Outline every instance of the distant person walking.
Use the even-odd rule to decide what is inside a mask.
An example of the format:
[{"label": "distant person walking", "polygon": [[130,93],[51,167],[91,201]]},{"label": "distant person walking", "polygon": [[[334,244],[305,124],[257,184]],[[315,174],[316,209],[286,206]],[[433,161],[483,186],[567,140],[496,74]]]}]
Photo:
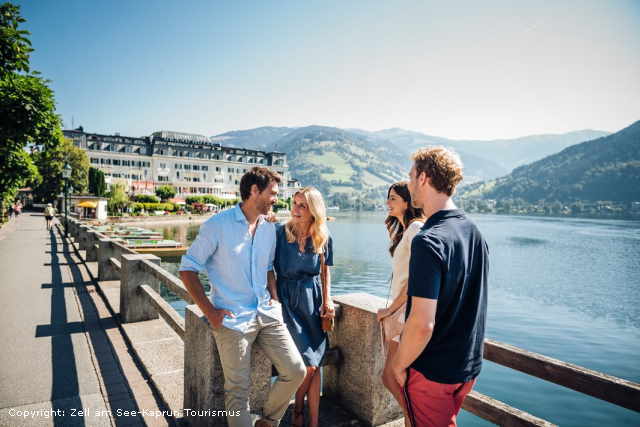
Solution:
[{"label": "distant person walking", "polygon": [[[422,209],[415,207],[412,203],[408,182],[399,182],[394,184],[389,188],[387,202],[389,213],[385,221],[391,240],[389,251],[392,257],[392,271],[391,280],[392,302],[388,307],[379,309],[377,315],[378,323],[400,310],[399,317],[403,322],[406,317],[406,311],[407,293],[412,240],[420,231],[424,223],[424,214]],[[383,373],[382,381],[385,386],[404,409],[402,394],[398,387],[392,371],[391,363],[397,351],[401,338],[399,334],[390,341],[385,365]],[[411,425],[409,419],[405,415],[405,423],[407,427]]]},{"label": "distant person walking", "polygon": [[20,202],[17,202],[14,207],[14,211],[17,219],[19,220],[22,208],[22,206]]},{"label": "distant person walking", "polygon": [[46,209],[45,207],[44,213],[46,221],[47,226],[47,230],[51,229],[52,220],[55,214],[55,209],[53,208],[51,203],[48,203]]},{"label": "distant person walking", "polygon": [[13,219],[14,215],[15,209],[13,204],[10,204],[8,210],[10,220]]},{"label": "distant person walking", "polygon": [[456,208],[452,199],[457,184],[461,181],[463,167],[458,155],[446,147],[427,147],[414,153],[409,185],[413,205],[423,208],[427,221],[412,242],[408,284],[407,320],[399,347],[392,363],[393,373],[403,393],[403,399],[413,427],[433,426],[456,426],[456,418],[466,396],[471,390],[482,367],[487,307],[487,289],[489,265],[487,244],[476,226],[461,209]]},{"label": "distant person walking", "polygon": [[[277,368],[279,375],[272,387],[262,413],[262,418],[254,424],[259,427],[278,425],[292,397],[304,379],[306,371],[303,361],[283,320],[282,308],[278,300],[273,266],[276,248],[276,233],[274,225],[263,218],[277,201],[278,185],[283,179],[276,173],[263,167],[254,167],[241,178],[240,189],[242,201],[234,208],[212,217],[203,224],[196,239],[181,262],[180,276],[193,300],[203,312],[212,327],[225,378],[224,389],[228,424],[232,427],[248,427],[252,425],[249,396],[250,392],[251,348],[256,343]],[[198,274],[205,269],[211,282],[211,297],[207,298]]]}]

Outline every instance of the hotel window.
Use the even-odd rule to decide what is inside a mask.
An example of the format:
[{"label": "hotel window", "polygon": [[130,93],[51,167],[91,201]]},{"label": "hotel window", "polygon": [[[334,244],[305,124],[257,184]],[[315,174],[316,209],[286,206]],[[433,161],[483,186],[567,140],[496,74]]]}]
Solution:
[{"label": "hotel window", "polygon": [[133,151],[133,147],[129,146],[125,146],[125,153],[132,153]]},{"label": "hotel window", "polygon": [[198,165],[193,165],[193,169],[194,171],[198,171],[200,170],[200,166]]},{"label": "hotel window", "polygon": [[112,163],[112,164],[116,166],[120,166],[121,161],[117,159],[114,159]]},{"label": "hotel window", "polygon": [[122,165],[125,166],[131,166],[131,161],[129,160],[122,160]]},{"label": "hotel window", "polygon": [[119,173],[113,173],[112,177],[113,176],[115,178],[120,178],[121,176],[121,174]]},{"label": "hotel window", "polygon": [[193,182],[200,182],[200,178],[193,178]]},{"label": "hotel window", "polygon": [[231,173],[235,172],[234,171],[234,168],[228,168],[228,172]]},{"label": "hotel window", "polygon": [[165,169],[167,168],[167,164],[165,163],[160,163],[160,167],[161,169]]},{"label": "hotel window", "polygon": [[206,180],[207,179],[207,175],[205,172],[203,175],[203,180]]},{"label": "hotel window", "polygon": [[167,176],[158,176],[158,181],[161,182],[167,182],[169,181],[169,177]]},{"label": "hotel window", "polygon": [[150,167],[150,162],[142,162],[144,163],[144,167]]},{"label": "hotel window", "polygon": [[191,170],[191,165],[187,164],[184,165],[184,170]]},{"label": "hotel window", "polygon": [[98,164],[99,163],[99,159],[95,158],[91,158],[90,161],[90,163],[94,164]]},{"label": "hotel window", "polygon": [[203,166],[201,167],[202,171],[208,171],[208,166]]},{"label": "hotel window", "polygon": [[174,169],[182,169],[182,165],[180,164],[174,164]]},{"label": "hotel window", "polygon": [[139,180],[140,178],[140,176],[135,174],[132,174],[131,177],[131,179],[135,180]]},{"label": "hotel window", "polygon": [[180,172],[176,172],[176,179],[180,179]]},{"label": "hotel window", "polygon": [[215,170],[216,172],[220,172],[221,170],[221,168],[220,167],[216,167]]}]

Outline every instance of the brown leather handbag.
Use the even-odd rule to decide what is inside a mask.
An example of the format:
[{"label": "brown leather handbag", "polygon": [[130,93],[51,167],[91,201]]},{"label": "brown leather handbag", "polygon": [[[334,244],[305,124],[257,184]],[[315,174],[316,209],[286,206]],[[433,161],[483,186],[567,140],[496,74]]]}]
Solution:
[{"label": "brown leather handbag", "polygon": [[[334,318],[323,317],[321,318],[322,324],[322,330],[329,332],[333,330],[334,326]],[[326,280],[325,274],[324,253],[320,254],[321,265],[321,269],[320,274],[322,290],[324,292]]]}]

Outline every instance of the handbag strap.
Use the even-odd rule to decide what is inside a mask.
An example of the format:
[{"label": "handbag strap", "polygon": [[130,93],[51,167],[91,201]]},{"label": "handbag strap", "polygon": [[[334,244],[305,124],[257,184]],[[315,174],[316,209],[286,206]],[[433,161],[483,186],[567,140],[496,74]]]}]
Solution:
[{"label": "handbag strap", "polygon": [[321,288],[324,293],[325,284],[326,282],[325,273],[324,253],[324,250],[320,255],[321,267],[320,274],[321,284]]},{"label": "handbag strap", "polygon": [[393,270],[390,279],[388,280],[389,286],[388,295],[386,305],[385,309],[389,307],[389,300],[391,292],[392,286],[393,274]]}]

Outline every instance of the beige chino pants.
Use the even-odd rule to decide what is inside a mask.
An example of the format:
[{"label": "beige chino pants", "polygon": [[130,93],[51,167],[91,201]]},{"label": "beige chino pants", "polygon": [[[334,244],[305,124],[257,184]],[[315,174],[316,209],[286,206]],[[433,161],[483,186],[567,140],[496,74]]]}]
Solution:
[{"label": "beige chino pants", "polygon": [[234,413],[240,410],[240,416],[228,416],[227,420],[230,427],[251,427],[250,406],[249,398],[250,390],[251,348],[255,341],[265,354],[277,368],[279,375],[271,388],[267,402],[263,408],[262,419],[272,426],[277,426],[288,406],[291,399],[306,376],[306,368],[285,324],[259,312],[257,317],[251,322],[247,331],[243,333],[223,326],[220,331],[213,330],[225,378],[225,404],[227,413]]}]

